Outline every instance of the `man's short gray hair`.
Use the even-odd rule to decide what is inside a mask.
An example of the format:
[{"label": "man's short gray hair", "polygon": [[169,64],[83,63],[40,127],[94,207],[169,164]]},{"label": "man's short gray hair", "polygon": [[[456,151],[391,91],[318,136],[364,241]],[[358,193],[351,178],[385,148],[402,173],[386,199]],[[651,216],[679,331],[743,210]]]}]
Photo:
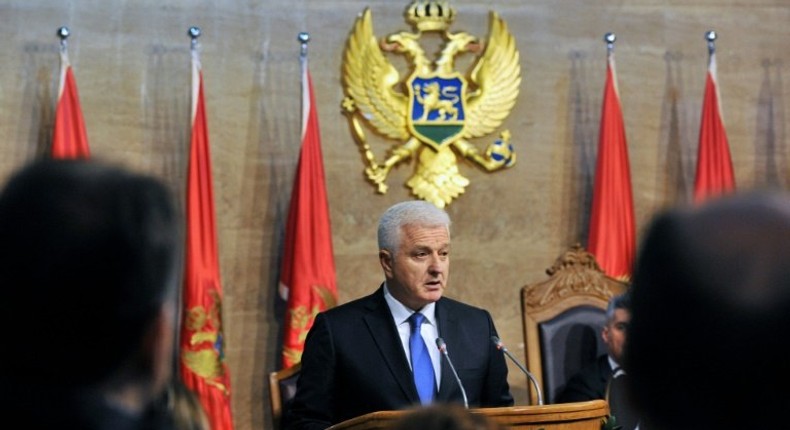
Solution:
[{"label": "man's short gray hair", "polygon": [[415,225],[425,227],[435,227],[442,226],[446,227],[449,235],[449,229],[451,222],[447,213],[433,204],[425,201],[417,200],[400,202],[392,206],[384,212],[379,221],[378,228],[378,245],[380,250],[384,249],[394,254],[400,243],[401,232],[401,228],[408,225]]}]

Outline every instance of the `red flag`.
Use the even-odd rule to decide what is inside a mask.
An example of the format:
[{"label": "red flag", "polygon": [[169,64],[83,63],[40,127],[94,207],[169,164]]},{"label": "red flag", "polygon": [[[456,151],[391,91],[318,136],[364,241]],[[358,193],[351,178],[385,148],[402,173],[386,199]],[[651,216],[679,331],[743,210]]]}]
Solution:
[{"label": "red flag", "polygon": [[60,81],[52,145],[52,158],[89,158],[90,154],[85,126],[78,95],[77,86],[65,47],[62,47],[61,52]]},{"label": "red flag", "polygon": [[597,161],[589,232],[588,247],[605,273],[610,276],[622,279],[630,277],[635,250],[635,225],[629,161],[625,130],[617,87],[614,57],[610,50],[608,55],[606,84],[604,91]]},{"label": "red flag", "polygon": [[283,352],[283,367],[287,368],[301,361],[305,337],[318,312],[333,307],[337,300],[336,275],[333,253],[331,229],[326,189],[318,119],[311,79],[307,65],[307,58],[302,56],[302,145],[291,196],[280,278],[280,292],[288,301],[284,325]]},{"label": "red flag", "polygon": [[214,430],[233,429],[230,399],[231,390],[229,370],[224,360],[224,336],[222,322],[222,292],[218,259],[210,153],[203,90],[203,79],[197,54],[193,48],[192,57],[192,129],[188,171],[186,206],[186,247],[183,298],[183,317],[180,340],[181,346],[181,374],[184,384],[197,394]]},{"label": "red flag", "polygon": [[716,76],[716,66],[715,53],[711,52],[706,80],[700,128],[697,167],[694,190],[694,202],[700,202],[710,197],[729,192],[735,190],[735,181],[733,167],[727,137],[720,110],[720,100]]}]

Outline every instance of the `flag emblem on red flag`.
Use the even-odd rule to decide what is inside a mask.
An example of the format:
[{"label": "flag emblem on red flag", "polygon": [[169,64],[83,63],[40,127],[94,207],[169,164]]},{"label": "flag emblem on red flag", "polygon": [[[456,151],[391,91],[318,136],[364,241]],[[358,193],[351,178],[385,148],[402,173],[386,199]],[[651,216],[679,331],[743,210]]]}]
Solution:
[{"label": "flag emblem on red flag", "polygon": [[69,60],[65,44],[65,39],[68,34],[68,30],[60,29],[66,33],[62,38],[60,56],[61,61],[60,68],[60,79],[51,152],[52,158],[89,158],[90,154],[86,130],[83,117],[75,78]]},{"label": "flag emblem on red flag", "polygon": [[283,350],[283,367],[287,368],[301,361],[305,338],[316,316],[320,311],[333,307],[337,300],[336,274],[333,253],[331,230],[320,137],[319,124],[312,84],[305,53],[302,58],[302,144],[292,192],[287,223],[280,279],[280,292],[288,302],[284,325]]},{"label": "flag emblem on red flag", "polygon": [[621,279],[630,278],[635,251],[635,225],[629,161],[625,130],[617,86],[612,40],[610,44],[607,61],[607,73],[604,92],[599,137],[599,141],[588,242],[588,247],[605,273],[610,276]]},{"label": "flag emblem on red flag", "polygon": [[735,187],[735,179],[728,141],[721,113],[720,99],[716,73],[716,63],[715,52],[712,46],[712,40],[708,40],[711,44],[709,62],[705,86],[700,128],[697,166],[694,189],[694,202],[700,202],[710,197],[733,191]]},{"label": "flag emblem on red flag", "polygon": [[222,291],[219,269],[210,152],[203,89],[203,79],[194,39],[193,38],[192,61],[192,128],[187,181],[186,214],[186,247],[183,298],[183,317],[180,341],[181,375],[184,384],[197,394],[210,422],[212,430],[233,429],[230,400],[231,391],[229,371],[224,356],[224,339],[222,321]]}]

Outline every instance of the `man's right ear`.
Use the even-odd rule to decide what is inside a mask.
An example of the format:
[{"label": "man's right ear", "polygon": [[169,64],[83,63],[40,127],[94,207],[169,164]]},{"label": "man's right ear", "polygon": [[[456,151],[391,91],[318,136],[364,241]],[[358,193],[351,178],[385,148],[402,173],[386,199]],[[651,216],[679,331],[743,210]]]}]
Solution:
[{"label": "man's right ear", "polygon": [[393,270],[393,259],[391,253],[387,250],[383,249],[379,251],[379,257],[380,263],[387,279],[392,278]]}]

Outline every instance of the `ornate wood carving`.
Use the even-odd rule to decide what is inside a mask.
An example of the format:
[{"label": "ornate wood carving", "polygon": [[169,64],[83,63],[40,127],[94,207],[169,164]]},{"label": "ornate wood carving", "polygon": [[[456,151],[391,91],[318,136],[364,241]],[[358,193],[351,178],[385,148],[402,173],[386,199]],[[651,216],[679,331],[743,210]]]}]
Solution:
[{"label": "ornate wood carving", "polygon": [[557,259],[551,267],[546,270],[549,279],[527,287],[525,306],[532,309],[537,309],[549,306],[569,295],[587,295],[607,301],[617,292],[623,290],[626,283],[608,276],[602,270],[591,253],[587,252],[580,244],[576,244]]}]

